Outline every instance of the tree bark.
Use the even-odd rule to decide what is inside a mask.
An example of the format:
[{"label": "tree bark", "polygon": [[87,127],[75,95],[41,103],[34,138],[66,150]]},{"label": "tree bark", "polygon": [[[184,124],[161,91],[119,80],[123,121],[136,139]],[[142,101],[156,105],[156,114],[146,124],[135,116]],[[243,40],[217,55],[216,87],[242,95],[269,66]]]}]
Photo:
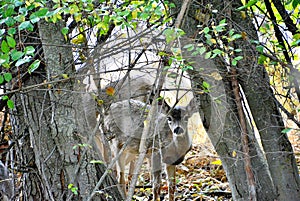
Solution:
[{"label": "tree bark", "polygon": [[[12,116],[14,121],[17,144],[17,160],[21,162],[19,168],[24,172],[22,175],[22,193],[23,199],[30,200],[86,200],[89,196],[102,174],[106,169],[103,164],[94,164],[89,162],[92,160],[99,160],[97,153],[89,147],[94,143],[88,144],[88,138],[94,134],[88,129],[84,129],[86,122],[82,121],[83,108],[84,104],[79,95],[81,91],[75,91],[75,79],[63,79],[64,76],[74,77],[75,73],[74,68],[72,50],[70,44],[66,42],[60,30],[66,25],[62,22],[50,23],[41,20],[38,24],[39,35],[43,44],[44,61],[40,68],[34,72],[24,84],[24,86],[39,84],[45,81],[54,81],[51,85],[49,84],[39,88],[30,90],[15,96],[16,108],[18,115]],[[104,183],[100,188],[98,193],[94,196],[94,200],[120,200],[121,196],[116,186],[116,182],[111,175],[108,175]]]},{"label": "tree bark", "polygon": [[[269,78],[264,66],[258,64],[257,61],[258,56],[255,51],[255,47],[248,40],[258,40],[254,27],[249,18],[243,20],[238,13],[234,13],[232,18],[235,30],[241,31],[246,30],[247,32],[247,40],[239,40],[236,44],[237,47],[243,49],[243,61],[238,67],[239,79],[247,99],[256,125],[259,131],[264,151],[272,178],[273,184],[276,190],[275,194],[277,200],[300,200],[300,183],[297,165],[296,162],[291,144],[288,139],[286,134],[281,132],[284,128],[283,120],[276,104],[275,97],[269,83]],[[233,5],[234,9],[242,5],[240,2],[236,1]]]},{"label": "tree bark", "polygon": [[[286,135],[281,134],[282,121],[274,100],[274,96],[270,88],[267,74],[263,68],[257,66],[257,57],[253,50],[256,50],[246,40],[235,44],[235,48],[240,48],[247,54],[242,61],[243,65],[239,65],[237,70],[239,83],[243,86],[248,101],[256,124],[261,134],[264,146],[264,150],[262,150],[254,134],[254,131],[248,128],[248,133],[251,164],[255,180],[257,200],[291,200],[290,197],[294,200],[299,200],[298,180],[297,169],[291,147]],[[210,138],[215,148],[221,159],[227,174],[234,200],[249,200],[249,191],[244,166],[244,159],[243,152],[241,148],[241,132],[237,112],[236,105],[233,101],[233,95],[231,85],[231,79],[228,73],[226,64],[221,59],[207,60],[194,57],[194,71],[190,71],[193,88],[197,91],[201,90],[203,81],[210,83],[212,89],[209,93],[195,94],[198,99],[200,109],[199,111]],[[246,31],[247,35],[257,39],[255,30],[250,19],[242,20],[234,10],[241,6],[239,1],[230,2],[208,1],[201,4],[193,3],[191,7],[183,28],[189,38],[194,38],[200,30],[195,29],[199,23],[202,24],[208,21],[199,21],[199,13],[210,16],[212,15],[207,6],[200,6],[211,4],[213,9],[217,10],[213,19],[218,22],[225,17],[229,18],[228,22],[234,21],[231,26],[239,32]],[[220,83],[215,80],[211,79],[206,75],[212,75],[212,70],[214,65],[222,77],[226,98],[222,99],[220,105],[216,100],[217,94],[212,94]],[[287,183],[288,180],[292,180],[293,186]],[[174,1],[178,8],[180,2]],[[280,160],[273,161],[275,156]],[[222,122],[222,112],[225,117]],[[268,104],[263,103],[266,99]],[[239,28],[244,26],[244,30]]]}]

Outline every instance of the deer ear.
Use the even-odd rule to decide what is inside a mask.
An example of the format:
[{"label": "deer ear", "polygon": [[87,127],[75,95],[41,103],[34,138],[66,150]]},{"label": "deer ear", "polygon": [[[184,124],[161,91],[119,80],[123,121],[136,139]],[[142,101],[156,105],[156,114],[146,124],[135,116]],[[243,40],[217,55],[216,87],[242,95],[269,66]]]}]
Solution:
[{"label": "deer ear", "polygon": [[193,98],[186,107],[187,113],[188,111],[189,116],[192,116],[193,114],[198,112],[198,110],[196,98]]}]

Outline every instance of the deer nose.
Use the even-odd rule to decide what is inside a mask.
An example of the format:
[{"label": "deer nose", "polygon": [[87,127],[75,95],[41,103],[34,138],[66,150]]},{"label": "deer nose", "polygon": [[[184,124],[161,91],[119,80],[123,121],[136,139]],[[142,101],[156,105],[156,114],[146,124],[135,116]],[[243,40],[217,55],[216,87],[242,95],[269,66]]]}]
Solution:
[{"label": "deer nose", "polygon": [[178,135],[184,133],[184,131],[181,127],[177,127],[174,129],[174,133]]}]

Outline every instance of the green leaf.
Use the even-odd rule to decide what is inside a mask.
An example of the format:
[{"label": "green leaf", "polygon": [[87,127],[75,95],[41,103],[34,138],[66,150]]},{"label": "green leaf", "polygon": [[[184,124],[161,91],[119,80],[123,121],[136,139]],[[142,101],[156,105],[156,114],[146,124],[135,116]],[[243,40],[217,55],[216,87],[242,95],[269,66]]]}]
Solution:
[{"label": "green leaf", "polygon": [[194,48],[194,44],[188,44],[183,47],[184,48],[188,50],[188,51],[192,51]]},{"label": "green leaf", "polygon": [[7,40],[3,40],[1,44],[1,49],[3,53],[8,53],[10,49],[6,41]]},{"label": "green leaf", "polygon": [[233,40],[241,38],[243,36],[240,34],[235,34],[230,38]]},{"label": "green leaf", "polygon": [[40,8],[40,10],[36,11],[34,14],[39,17],[45,17],[47,15],[48,9],[49,8]]},{"label": "green leaf", "polygon": [[29,57],[25,57],[25,58],[20,59],[16,62],[15,66],[17,66],[17,67],[25,63],[27,63],[31,60],[30,59]]},{"label": "green leaf", "polygon": [[258,45],[257,47],[256,45],[256,49],[259,53],[263,53],[264,47],[262,45]]},{"label": "green leaf", "polygon": [[0,75],[0,83],[1,85],[4,81],[4,79],[3,75]]},{"label": "green leaf", "polygon": [[10,17],[5,19],[5,23],[8,27],[12,27],[16,22],[13,18]]},{"label": "green leaf", "polygon": [[62,28],[61,32],[63,35],[67,35],[69,31],[69,28],[67,27],[63,27],[65,28]]},{"label": "green leaf", "polygon": [[236,11],[240,11],[250,7],[257,3],[258,0],[250,0],[247,4],[236,9]]},{"label": "green leaf", "polygon": [[39,66],[40,64],[40,60],[36,60],[29,66],[28,70],[29,74],[30,74],[36,70]]},{"label": "green leaf", "polygon": [[11,28],[8,30],[8,34],[12,36],[16,33],[16,29],[15,28]]},{"label": "green leaf", "polygon": [[4,78],[6,82],[8,82],[12,80],[12,74],[10,73],[4,73]]},{"label": "green leaf", "polygon": [[5,32],[5,29],[0,29],[0,39],[1,39]]},{"label": "green leaf", "polygon": [[9,47],[14,48],[16,46],[16,42],[15,39],[9,36],[6,37],[7,41]]},{"label": "green leaf", "polygon": [[95,164],[103,164],[105,163],[101,160],[91,160],[90,163]]},{"label": "green leaf", "polygon": [[176,32],[172,29],[166,29],[166,31],[165,29],[163,33],[166,37],[166,42],[169,43],[175,39],[176,38],[175,33]]},{"label": "green leaf", "polygon": [[233,59],[231,63],[232,63],[233,66],[236,66],[237,64],[237,60]]},{"label": "green leaf", "polygon": [[223,32],[224,30],[225,29],[223,24],[221,25],[219,25],[215,27],[215,30],[218,32]]},{"label": "green leaf", "polygon": [[4,96],[2,96],[2,100],[8,100],[10,98],[6,95]]},{"label": "green leaf", "polygon": [[205,59],[209,59],[212,53],[211,52],[212,51],[207,52],[205,55]]},{"label": "green leaf", "polygon": [[226,20],[226,18],[225,18],[218,23],[221,25],[227,25]]},{"label": "green leaf", "polygon": [[185,65],[182,69],[182,71],[193,70],[193,66],[189,65]]},{"label": "green leaf", "polygon": [[238,52],[236,53],[242,52],[242,49],[235,49],[234,52]]},{"label": "green leaf", "polygon": [[31,31],[33,31],[33,26],[30,21],[25,21],[21,23],[18,27],[18,28],[20,31],[25,29]]},{"label": "green leaf", "polygon": [[300,0],[293,0],[292,5],[295,10],[300,3]]},{"label": "green leaf", "polygon": [[242,57],[244,56],[238,56],[234,58],[234,59],[238,61],[244,58]]},{"label": "green leaf", "polygon": [[14,102],[10,99],[7,100],[7,105],[9,109],[14,109]]},{"label": "green leaf", "polygon": [[14,5],[10,4],[9,4],[5,10],[4,15],[4,17],[11,17],[14,13],[15,15],[14,7],[15,9]]},{"label": "green leaf", "polygon": [[35,50],[33,46],[26,46],[24,50],[25,54],[28,55],[34,56],[34,54]]},{"label": "green leaf", "polygon": [[4,54],[0,56],[0,65],[2,65],[9,62],[9,55],[8,54]]},{"label": "green leaf", "polygon": [[281,133],[285,133],[285,134],[294,129],[291,128],[286,128],[282,130]]},{"label": "green leaf", "polygon": [[210,30],[209,27],[205,27],[203,30],[203,31],[206,35]]},{"label": "green leaf", "polygon": [[266,62],[267,57],[263,55],[260,55],[258,59],[258,64],[264,64],[265,60]]},{"label": "green leaf", "polygon": [[14,50],[13,52],[12,50],[11,57],[14,62],[15,61],[21,58],[24,54],[23,52]]},{"label": "green leaf", "polygon": [[196,48],[200,55],[201,53],[201,55],[206,52],[206,47],[202,47],[200,48]]},{"label": "green leaf", "polygon": [[202,85],[203,89],[207,90],[211,88],[209,87],[211,87],[209,83],[205,81],[203,81]]},{"label": "green leaf", "polygon": [[218,49],[214,49],[212,52],[217,55],[222,54],[224,52],[222,50]]}]

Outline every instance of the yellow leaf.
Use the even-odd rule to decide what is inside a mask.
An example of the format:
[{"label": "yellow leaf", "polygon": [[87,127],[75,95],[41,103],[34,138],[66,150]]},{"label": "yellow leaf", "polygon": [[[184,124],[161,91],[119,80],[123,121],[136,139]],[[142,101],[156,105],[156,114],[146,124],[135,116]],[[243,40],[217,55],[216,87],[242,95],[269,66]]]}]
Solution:
[{"label": "yellow leaf", "polygon": [[76,38],[72,39],[72,43],[77,44],[81,44],[85,43],[86,39],[85,41],[85,38],[83,34],[79,34]]},{"label": "yellow leaf", "polygon": [[75,21],[77,22],[81,21],[82,17],[82,14],[80,13],[75,13],[74,16]]},{"label": "yellow leaf", "polygon": [[144,127],[147,127],[148,125],[148,121],[146,119],[144,122]]},{"label": "yellow leaf", "polygon": [[106,90],[106,94],[112,96],[115,94],[115,89],[112,87],[107,87]]},{"label": "yellow leaf", "polygon": [[236,157],[237,155],[236,151],[233,151],[232,153],[232,157]]},{"label": "yellow leaf", "polygon": [[212,39],[209,40],[214,44],[216,44],[216,40],[212,38]]},{"label": "yellow leaf", "polygon": [[217,72],[213,72],[210,74],[214,79],[220,81],[218,80],[222,80],[222,79],[221,75]]},{"label": "yellow leaf", "polygon": [[62,74],[62,76],[64,79],[68,79],[69,78],[68,74]]},{"label": "yellow leaf", "polygon": [[243,20],[244,20],[248,17],[247,16],[245,11],[241,11],[240,13]]},{"label": "yellow leaf", "polygon": [[216,165],[222,165],[222,162],[219,158],[218,160],[212,161],[211,164]]},{"label": "yellow leaf", "polygon": [[300,34],[299,33],[294,35],[293,34],[293,39],[297,40],[300,39]]},{"label": "yellow leaf", "polygon": [[137,13],[139,13],[135,10],[130,14],[132,14],[132,18],[135,19],[137,18]]},{"label": "yellow leaf", "polygon": [[102,100],[97,100],[97,104],[100,106],[105,102]]},{"label": "yellow leaf", "polygon": [[153,2],[151,6],[152,6],[153,10],[154,9],[157,7],[157,3],[155,2]]},{"label": "yellow leaf", "polygon": [[247,40],[247,33],[245,32],[241,32],[241,33],[243,40]]}]

